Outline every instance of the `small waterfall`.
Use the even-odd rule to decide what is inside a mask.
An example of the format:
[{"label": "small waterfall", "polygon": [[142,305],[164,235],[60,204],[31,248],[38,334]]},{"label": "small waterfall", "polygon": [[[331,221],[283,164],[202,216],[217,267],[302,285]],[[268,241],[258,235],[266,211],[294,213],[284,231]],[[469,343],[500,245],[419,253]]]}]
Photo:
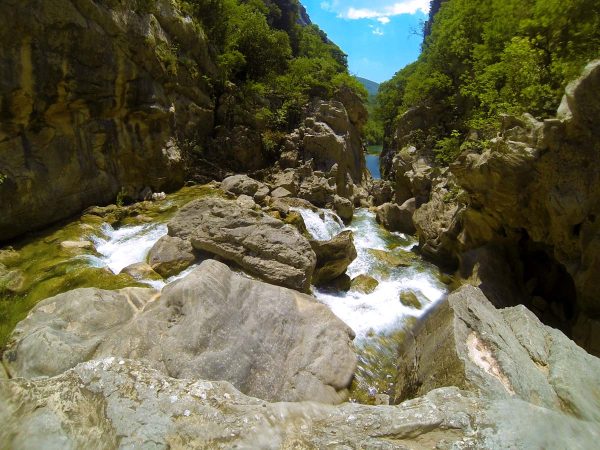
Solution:
[{"label": "small waterfall", "polygon": [[332,211],[324,210],[319,213],[306,208],[290,208],[290,210],[295,211],[301,214],[304,220],[307,229],[314,239],[321,241],[329,240],[339,233],[344,229],[344,225],[341,219],[334,213]]},{"label": "small waterfall", "polygon": [[[347,274],[352,278],[362,274],[375,278],[379,283],[374,292],[367,294],[356,292],[342,292],[324,288],[317,288],[314,292],[317,299],[328,305],[335,314],[343,320],[355,331],[358,341],[373,333],[382,333],[390,331],[398,327],[402,320],[408,317],[419,317],[446,294],[446,287],[435,277],[435,268],[416,258],[412,267],[391,267],[371,253],[370,249],[392,252],[396,249],[408,252],[416,243],[415,239],[399,233],[389,233],[377,224],[374,213],[364,209],[358,209],[351,225],[347,228],[353,231],[357,257],[348,268]],[[318,213],[298,207],[297,211],[303,216],[308,230],[318,240],[330,239],[344,229],[337,221],[328,218],[328,213],[323,220]],[[403,305],[399,298],[401,291],[410,291],[416,294],[423,306],[420,310]]]},{"label": "small waterfall", "polygon": [[102,267],[106,266],[117,275],[123,269],[128,266],[135,263],[144,262],[150,249],[161,237],[167,234],[167,228],[166,224],[160,223],[151,223],[151,224],[131,226],[124,226],[115,230],[111,225],[107,224],[103,225],[102,230],[102,236],[93,236],[90,238],[100,256],[91,258],[95,266]]}]

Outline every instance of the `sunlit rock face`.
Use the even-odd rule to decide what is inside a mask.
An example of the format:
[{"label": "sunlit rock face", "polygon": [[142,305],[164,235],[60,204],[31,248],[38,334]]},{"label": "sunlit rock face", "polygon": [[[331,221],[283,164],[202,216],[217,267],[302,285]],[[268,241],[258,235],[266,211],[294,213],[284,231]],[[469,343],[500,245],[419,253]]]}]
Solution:
[{"label": "sunlit rock face", "polygon": [[[143,12],[131,1],[118,3],[87,0],[25,1],[7,0],[0,5],[0,44],[3,50],[0,59],[0,110],[0,205],[0,241],[69,216],[92,204],[105,204],[114,200],[118,193],[135,199],[146,186],[158,191],[182,185],[184,179],[182,155],[175,138],[202,137],[212,131],[214,105],[197,74],[215,74],[204,35],[177,11],[170,1],[159,0],[153,14]],[[178,64],[173,48],[175,44],[192,65]]]},{"label": "sunlit rock face", "polygon": [[89,359],[116,356],[149,361],[153,367],[174,378],[227,380],[247,394],[271,401],[316,401],[324,403],[339,403],[345,399],[356,365],[356,358],[352,345],[353,331],[325,306],[311,297],[292,290],[252,280],[233,273],[226,265],[213,260],[207,260],[184,278],[169,285],[160,292],[150,289],[130,288],[118,291],[91,289],[74,290],[41,302],[17,328],[5,353],[5,364],[13,377],[55,376]]},{"label": "sunlit rock face", "polygon": [[[600,113],[597,93],[600,88],[600,60],[589,64],[580,78],[569,85],[555,119],[539,121],[529,115],[518,118],[505,117],[500,136],[492,140],[488,149],[480,153],[465,153],[451,167],[452,176],[445,176],[434,179],[430,201],[416,211],[414,218],[424,252],[443,263],[459,265],[466,278],[474,276],[483,290],[498,304],[519,303],[523,296],[536,303],[535,311],[544,321],[562,329],[595,354],[600,354],[600,298],[598,294],[598,280],[600,276],[600,187],[600,130],[596,119]],[[504,280],[515,288],[508,289],[518,293],[507,298]],[[492,246],[497,249],[493,256],[489,251]]]}]

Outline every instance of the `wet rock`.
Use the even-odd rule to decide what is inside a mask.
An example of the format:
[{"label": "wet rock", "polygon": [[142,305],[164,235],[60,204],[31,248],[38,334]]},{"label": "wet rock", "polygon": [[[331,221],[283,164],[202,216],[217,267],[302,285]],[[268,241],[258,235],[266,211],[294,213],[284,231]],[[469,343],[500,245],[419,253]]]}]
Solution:
[{"label": "wet rock", "polygon": [[0,294],[8,292],[9,293],[16,294],[21,293],[25,291],[27,287],[26,283],[25,274],[21,270],[15,269],[10,269],[0,263]]},{"label": "wet rock", "polygon": [[316,255],[317,263],[313,276],[312,283],[317,286],[327,284],[345,273],[347,268],[357,256],[357,253],[354,244],[352,231],[343,231],[328,241],[319,241],[311,240],[310,243],[312,248]]},{"label": "wet rock", "polygon": [[26,377],[57,375],[81,362],[99,357],[110,356],[144,359],[167,375],[178,378],[226,379],[248,394],[272,401],[293,401],[312,400],[327,403],[337,403],[344,400],[355,369],[356,361],[352,345],[353,332],[327,308],[313,298],[294,291],[245,278],[235,274],[222,263],[208,260],[186,277],[164,288],[161,295],[150,289],[127,289],[119,291],[103,291],[95,289],[76,290],[42,301],[15,330],[4,360],[12,375]]},{"label": "wet rock", "polygon": [[152,269],[152,267],[145,263],[136,263],[123,268],[120,273],[128,275],[137,280],[160,280],[163,278],[159,274]]},{"label": "wet rock", "polygon": [[409,267],[414,264],[415,260],[418,257],[414,254],[409,252],[402,252],[399,250],[395,250],[394,253],[386,251],[374,249],[368,249],[369,253],[371,253],[375,258],[388,264],[395,267]]},{"label": "wet rock", "polygon": [[303,218],[301,214],[295,211],[290,211],[285,215],[284,223],[294,226],[303,236],[310,238],[310,234],[309,234],[307,229]]},{"label": "wet rock", "polygon": [[420,301],[415,293],[411,291],[404,291],[400,293],[399,299],[401,303],[405,306],[416,309],[421,309],[422,307],[421,301]]},{"label": "wet rock", "polygon": [[260,211],[240,207],[236,202],[215,198],[205,198],[191,202],[179,211],[168,224],[169,235],[189,241],[195,250],[215,255],[233,263],[271,283],[303,291],[308,291],[316,262],[316,257],[307,239],[298,232],[295,228]]},{"label": "wet rock", "polygon": [[20,258],[20,254],[11,247],[0,249],[0,264],[5,264],[10,265],[14,264],[18,262]]},{"label": "wet rock", "polygon": [[380,283],[374,278],[364,274],[360,274],[351,281],[351,286],[350,290],[353,291],[360,292],[364,294],[369,294],[374,292]]},{"label": "wet rock", "polygon": [[93,243],[89,241],[64,241],[59,245],[63,248],[69,250],[86,250],[93,249],[94,247]]},{"label": "wet rock", "polygon": [[352,219],[354,214],[354,207],[352,203],[349,199],[335,195],[333,202],[335,211],[338,215],[345,223],[349,223]]},{"label": "wet rock", "polygon": [[346,292],[350,290],[352,281],[350,277],[346,274],[342,274],[342,275],[329,282],[326,286],[339,291]]},{"label": "wet rock", "polygon": [[396,231],[408,234],[415,234],[416,230],[413,221],[413,215],[415,211],[415,199],[411,198],[405,202],[400,206],[394,203],[386,203],[380,206],[376,210],[376,217],[377,221],[390,231]]},{"label": "wet rock", "polygon": [[162,236],[151,249],[148,255],[148,263],[153,270],[165,278],[167,278],[178,274],[193,264],[197,258],[190,242],[177,237],[167,236]]},{"label": "wet rock", "polygon": [[401,353],[396,402],[413,397],[443,386],[456,386],[476,392],[488,398],[501,399],[517,398],[534,405],[594,422],[600,421],[600,406],[594,393],[600,389],[600,381],[597,376],[600,366],[600,360],[588,354],[558,330],[545,326],[524,306],[496,310],[479,289],[468,285],[455,292],[419,325]]}]

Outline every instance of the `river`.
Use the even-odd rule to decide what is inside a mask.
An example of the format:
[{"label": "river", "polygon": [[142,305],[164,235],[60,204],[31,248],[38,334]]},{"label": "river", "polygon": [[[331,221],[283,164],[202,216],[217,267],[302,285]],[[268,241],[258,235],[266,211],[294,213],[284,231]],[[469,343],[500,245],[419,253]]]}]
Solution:
[{"label": "river", "polygon": [[[346,227],[333,211],[325,210],[320,214],[307,209],[299,209],[308,230],[315,240],[328,240],[346,228],[353,231],[358,256],[348,268],[347,273],[352,278],[367,274],[379,283],[371,293],[337,291],[333,289],[315,288],[313,294],[321,302],[325,304],[356,333],[355,343],[359,354],[359,369],[351,394],[354,400],[369,403],[376,393],[389,393],[394,377],[394,362],[405,331],[447,293],[447,287],[438,278],[438,269],[410,251],[417,244],[414,238],[398,233],[390,233],[377,224],[374,214],[366,209],[358,209],[351,224]],[[92,286],[109,289],[115,289],[131,285],[131,279],[118,274],[123,268],[138,262],[145,262],[149,250],[167,231],[166,223],[177,208],[196,196],[207,194],[200,188],[187,188],[154,205],[154,214],[140,216],[143,220],[142,224],[135,217],[121,226],[112,226],[98,218],[84,217],[65,226],[28,240],[13,250],[24,260],[19,264],[13,262],[13,267],[20,267],[30,287],[23,295],[0,299],[0,322],[4,340],[12,328],[39,300],[73,288]],[[138,280],[138,282],[159,289],[189,273],[194,266],[182,273],[167,280]],[[90,247],[74,250],[65,250],[63,244],[66,239],[91,243]],[[402,292],[409,293],[418,299],[419,307],[404,304],[400,299]],[[385,259],[390,256],[410,260],[410,265],[395,266]]]}]

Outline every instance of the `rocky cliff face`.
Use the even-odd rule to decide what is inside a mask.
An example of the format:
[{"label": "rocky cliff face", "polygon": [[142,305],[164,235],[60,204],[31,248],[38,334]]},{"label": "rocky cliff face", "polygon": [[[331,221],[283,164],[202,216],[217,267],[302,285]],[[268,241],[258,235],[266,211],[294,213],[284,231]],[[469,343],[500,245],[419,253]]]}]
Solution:
[{"label": "rocky cliff face", "polygon": [[464,153],[451,168],[451,174],[434,179],[430,201],[415,212],[414,218],[425,253],[441,262],[459,264],[463,276],[472,279],[498,304],[528,303],[546,321],[562,328],[593,353],[600,355],[600,301],[597,285],[600,274],[600,169],[600,129],[597,123],[600,112],[597,93],[600,89],[600,61],[595,61],[586,68],[581,78],[568,86],[556,118],[540,122],[527,115],[521,118],[505,118],[501,134],[491,141],[489,148],[481,153]]},{"label": "rocky cliff face", "polygon": [[184,181],[182,157],[176,142],[212,132],[213,104],[202,81],[202,74],[211,74],[215,71],[204,36],[166,0],[158,1],[153,14],[143,12],[135,1],[120,2],[83,0],[25,1],[7,0],[0,5],[0,42],[3,50],[0,60],[2,75],[0,79],[0,203],[2,210],[0,221],[0,240],[8,239],[20,233],[69,216],[90,205],[112,202],[119,192],[134,198],[147,186],[157,191],[179,185]]},{"label": "rocky cliff face", "polygon": [[[113,202],[117,196],[136,200],[150,192],[177,188],[186,180],[186,156],[194,154],[195,172],[209,179],[220,179],[235,172],[257,171],[273,165],[282,150],[266,150],[258,124],[229,117],[240,108],[236,103],[236,87],[227,82],[223,92],[216,92],[209,82],[218,75],[204,32],[179,10],[174,0],[157,0],[150,9],[141,1],[85,0],[7,0],[0,5],[0,71],[0,241],[6,241],[20,234],[68,217],[89,206]],[[297,157],[293,167],[313,158],[315,169],[327,170],[337,163],[338,191],[347,197],[352,194],[348,184],[360,183],[364,170],[360,128],[366,119],[366,112],[359,99],[346,92],[337,92],[336,101],[316,103],[305,112],[308,122],[289,137],[287,150],[295,151]],[[299,7],[295,2],[281,2],[283,27]]]}]

